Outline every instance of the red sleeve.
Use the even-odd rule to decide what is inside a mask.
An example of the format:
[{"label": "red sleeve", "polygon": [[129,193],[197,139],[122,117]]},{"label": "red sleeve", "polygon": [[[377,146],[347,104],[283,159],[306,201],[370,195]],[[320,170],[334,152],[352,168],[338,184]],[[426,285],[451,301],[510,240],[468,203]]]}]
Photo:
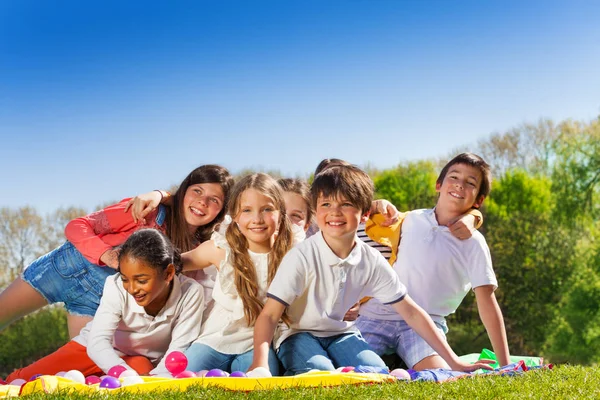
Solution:
[{"label": "red sleeve", "polygon": [[[118,203],[92,213],[83,217],[77,218],[69,222],[65,229],[65,237],[81,252],[83,256],[91,262],[98,265],[103,265],[100,260],[101,255],[108,250],[113,248],[117,243],[114,242],[116,238],[114,234],[123,233],[123,241],[139,226],[134,222],[130,212],[124,212],[126,204],[129,198],[122,200]],[[102,239],[107,235],[111,240],[108,242]]]}]

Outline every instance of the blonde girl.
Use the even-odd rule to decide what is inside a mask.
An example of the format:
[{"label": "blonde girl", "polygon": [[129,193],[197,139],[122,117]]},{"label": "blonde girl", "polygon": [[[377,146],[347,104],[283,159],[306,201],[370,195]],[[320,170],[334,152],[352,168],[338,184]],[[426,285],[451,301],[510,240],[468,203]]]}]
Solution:
[{"label": "blonde girl", "polygon": [[[218,270],[213,296],[215,304],[202,327],[199,337],[186,352],[189,370],[195,371],[219,368],[226,371],[246,371],[253,361],[253,326],[266,300],[266,291],[283,257],[293,245],[293,237],[291,225],[286,215],[282,188],[270,175],[256,173],[245,177],[233,187],[228,211],[232,221],[224,223],[219,232],[215,232],[210,240],[182,256],[185,270],[193,270],[215,265]],[[269,355],[269,368],[276,374],[280,366],[272,349]]]}]

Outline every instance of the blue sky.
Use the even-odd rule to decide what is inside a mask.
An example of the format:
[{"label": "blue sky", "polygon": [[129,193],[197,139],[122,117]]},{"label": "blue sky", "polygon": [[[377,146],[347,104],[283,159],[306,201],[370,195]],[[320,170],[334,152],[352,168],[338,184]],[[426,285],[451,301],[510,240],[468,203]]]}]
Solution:
[{"label": "blue sky", "polygon": [[446,156],[457,147],[473,144],[493,133],[547,116],[557,121],[568,118],[588,120],[600,115],[600,2],[584,0],[554,1],[387,1],[383,0],[307,1],[196,1],[182,2],[122,1],[0,1],[0,167],[2,171],[0,207],[33,206],[44,213],[62,206],[76,205],[90,210],[99,204],[178,183],[194,166],[216,162],[235,172],[247,168],[275,169],[291,176],[307,176],[323,157],[336,157],[385,169],[404,161]]}]

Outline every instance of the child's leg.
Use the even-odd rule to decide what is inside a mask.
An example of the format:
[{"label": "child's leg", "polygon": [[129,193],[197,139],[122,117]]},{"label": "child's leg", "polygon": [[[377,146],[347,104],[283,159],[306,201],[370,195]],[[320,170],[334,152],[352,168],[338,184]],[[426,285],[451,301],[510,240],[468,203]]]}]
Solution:
[{"label": "child's leg", "polygon": [[338,336],[334,338],[326,349],[333,362],[336,367],[355,366],[368,366],[382,368],[387,368],[381,357],[371,350],[369,346],[359,332],[355,332]]},{"label": "child's leg", "polygon": [[293,335],[284,340],[279,349],[277,354],[285,371],[284,375],[294,375],[306,372],[312,369],[325,370],[334,370],[335,368],[319,339],[307,332],[302,332]]},{"label": "child's leg", "polygon": [[27,282],[20,277],[17,277],[5,290],[0,293],[0,331],[12,322],[48,304],[47,300]]},{"label": "child's leg", "polygon": [[187,369],[191,371],[196,372],[203,370],[220,369],[226,371],[230,371],[231,364],[233,360],[237,355],[233,355],[221,353],[215,350],[211,347],[200,343],[194,343],[184,352],[188,360],[188,365]]},{"label": "child's leg", "polygon": [[104,373],[87,355],[86,347],[74,341],[70,341],[53,353],[26,367],[16,370],[7,377],[8,382],[18,378],[29,380],[35,374],[52,375],[61,371],[78,370],[82,372],[85,376]]},{"label": "child's leg", "polygon": [[[241,371],[246,372],[251,365],[253,360],[253,349],[236,357],[231,364],[231,372],[236,371]],[[269,349],[268,360],[269,370],[273,376],[278,376],[280,368],[279,360],[277,356],[272,348]]]},{"label": "child's leg", "polygon": [[359,330],[363,338],[368,344],[370,349],[380,356],[395,353],[397,340],[399,335],[398,330],[398,325],[400,321],[392,321],[376,319],[363,316],[359,316],[356,322],[356,326]]},{"label": "child's leg", "polygon": [[[418,371],[437,368],[450,369],[449,365],[437,354],[433,348],[410,327],[405,321],[401,321],[401,326],[399,327],[400,335],[397,345],[397,352],[404,361],[408,367]],[[447,331],[446,325],[435,322],[436,327],[443,335],[445,340],[445,334]]]},{"label": "child's leg", "polygon": [[143,356],[125,356],[121,358],[133,369],[140,375],[148,375],[150,371],[154,369],[154,367],[150,360]]}]

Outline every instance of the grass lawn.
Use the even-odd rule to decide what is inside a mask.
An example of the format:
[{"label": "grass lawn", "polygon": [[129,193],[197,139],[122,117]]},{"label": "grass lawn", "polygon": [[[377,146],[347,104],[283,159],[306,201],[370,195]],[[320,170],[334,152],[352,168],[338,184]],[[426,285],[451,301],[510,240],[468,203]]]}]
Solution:
[{"label": "grass lawn", "polygon": [[246,392],[234,392],[216,388],[191,387],[187,392],[163,392],[138,395],[123,393],[113,396],[98,395],[94,396],[78,396],[71,394],[31,395],[22,398],[31,399],[83,399],[96,398],[105,400],[109,398],[120,399],[208,399],[212,400],[259,399],[372,399],[446,399],[457,398],[480,399],[565,398],[590,399],[600,398],[600,370],[594,367],[568,366],[557,366],[552,370],[528,372],[520,376],[506,377],[495,376],[487,377],[478,377],[440,384],[419,382],[409,383],[403,382],[375,385],[344,386],[329,388],[307,388]]}]

